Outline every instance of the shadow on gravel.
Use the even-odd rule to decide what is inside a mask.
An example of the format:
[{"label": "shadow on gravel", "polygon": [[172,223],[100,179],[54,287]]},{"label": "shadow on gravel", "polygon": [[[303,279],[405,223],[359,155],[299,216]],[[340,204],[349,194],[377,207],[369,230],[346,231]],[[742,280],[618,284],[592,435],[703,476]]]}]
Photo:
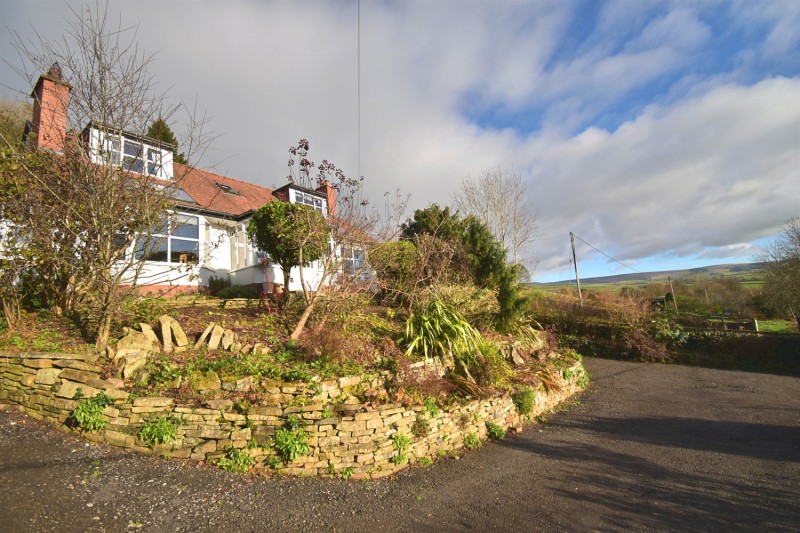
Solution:
[{"label": "shadow on gravel", "polygon": [[800,462],[800,428],[753,423],[718,421],[700,419],[667,417],[613,418],[596,417],[589,421],[575,420],[560,421],[559,426],[600,433],[620,439],[656,445],[717,452],[776,461]]},{"label": "shadow on gravel", "polygon": [[[607,528],[614,530],[639,530],[651,528],[657,530],[703,532],[710,531],[796,531],[798,513],[797,494],[772,485],[769,491],[713,473],[690,473],[633,455],[611,451],[607,448],[586,444],[560,442],[554,445],[514,438],[501,441],[499,445],[531,453],[556,461],[556,466],[548,476],[558,480],[550,489],[558,496],[574,500],[577,508],[585,508],[587,503],[597,506]],[[575,516],[575,526],[580,529],[580,516]]]}]

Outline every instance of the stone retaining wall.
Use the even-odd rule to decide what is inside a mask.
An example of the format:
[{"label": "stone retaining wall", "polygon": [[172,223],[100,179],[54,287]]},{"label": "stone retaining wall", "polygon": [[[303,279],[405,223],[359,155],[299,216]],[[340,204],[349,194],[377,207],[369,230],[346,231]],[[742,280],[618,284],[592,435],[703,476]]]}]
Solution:
[{"label": "stone retaining wall", "polygon": [[[464,438],[472,432],[484,440],[487,434],[486,423],[494,423],[506,429],[520,427],[524,421],[508,395],[484,400],[475,400],[446,411],[442,409],[434,416],[423,406],[406,407],[396,404],[331,403],[327,390],[339,390],[357,384],[358,378],[342,378],[321,383],[319,397],[309,399],[307,387],[286,385],[281,394],[290,400],[274,405],[235,406],[231,400],[207,400],[202,408],[177,404],[169,397],[131,397],[120,379],[101,379],[97,356],[74,354],[25,354],[21,355],[0,355],[0,400],[16,403],[31,417],[45,421],[67,432],[79,432],[68,427],[68,418],[80,401],[73,399],[78,388],[87,399],[102,390],[115,402],[103,411],[109,423],[102,431],[81,433],[86,439],[164,456],[213,462],[223,456],[229,448],[241,449],[254,458],[256,467],[269,468],[277,464],[276,453],[268,444],[291,415],[305,423],[310,450],[308,454],[278,468],[284,473],[315,476],[345,471],[355,478],[375,478],[391,474],[422,458],[433,458],[464,448]],[[176,441],[150,449],[137,436],[142,424],[167,416],[179,422]],[[576,382],[584,370],[577,362],[570,380],[563,380],[559,391],[537,390],[532,417],[551,409],[579,390]],[[406,462],[397,465],[394,437],[399,433],[410,438]]]}]

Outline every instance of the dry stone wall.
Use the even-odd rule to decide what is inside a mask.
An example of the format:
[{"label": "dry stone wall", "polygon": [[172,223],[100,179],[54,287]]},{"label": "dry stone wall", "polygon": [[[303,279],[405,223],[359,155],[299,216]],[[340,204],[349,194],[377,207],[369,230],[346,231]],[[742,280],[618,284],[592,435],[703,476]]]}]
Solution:
[{"label": "dry stone wall", "polygon": [[[354,478],[375,478],[391,474],[422,458],[432,458],[463,449],[465,437],[473,433],[483,440],[487,435],[486,423],[493,423],[508,429],[520,428],[524,421],[509,395],[469,402],[450,409],[431,410],[423,406],[406,407],[399,404],[362,404],[350,396],[349,403],[333,404],[331,394],[359,384],[361,378],[351,377],[321,382],[315,389],[318,396],[309,396],[308,387],[288,385],[279,388],[281,401],[273,405],[242,405],[226,399],[209,399],[200,407],[176,404],[170,397],[132,397],[121,379],[102,379],[97,356],[85,354],[32,354],[0,355],[0,400],[18,404],[28,415],[68,432],[81,431],[69,427],[69,417],[80,401],[73,398],[79,389],[86,399],[102,391],[115,402],[102,411],[109,423],[103,430],[81,433],[86,439],[164,456],[213,462],[224,456],[229,449],[238,449],[253,457],[256,467],[277,468],[284,473],[315,476],[345,471]],[[290,462],[278,461],[278,454],[269,444],[291,416],[302,422],[308,434],[309,453]],[[579,390],[577,380],[584,370],[578,362],[571,370],[572,379],[562,381],[557,391],[536,390],[533,416],[551,409]],[[151,448],[138,438],[141,427],[164,416],[178,422],[175,441]],[[410,443],[405,453],[406,461],[399,461],[395,438],[397,434],[407,436]]]}]

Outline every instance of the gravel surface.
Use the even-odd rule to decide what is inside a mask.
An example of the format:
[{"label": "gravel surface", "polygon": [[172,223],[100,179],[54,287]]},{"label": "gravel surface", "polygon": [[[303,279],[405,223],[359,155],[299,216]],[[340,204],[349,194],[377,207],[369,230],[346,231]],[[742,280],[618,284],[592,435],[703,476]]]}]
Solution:
[{"label": "gravel surface", "polygon": [[542,423],[456,459],[446,458],[427,468],[412,468],[392,478],[375,481],[242,477],[209,467],[150,458],[106,446],[90,445],[19,414],[12,406],[0,404],[0,531],[230,531],[642,531],[797,531],[800,524],[800,379],[762,374],[588,359],[584,362],[593,379],[590,389]]}]

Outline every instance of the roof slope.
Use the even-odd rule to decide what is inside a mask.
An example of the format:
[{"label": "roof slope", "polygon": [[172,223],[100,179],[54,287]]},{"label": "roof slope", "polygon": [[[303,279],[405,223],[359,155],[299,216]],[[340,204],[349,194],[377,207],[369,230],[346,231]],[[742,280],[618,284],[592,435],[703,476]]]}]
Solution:
[{"label": "roof slope", "polygon": [[184,191],[195,201],[196,205],[177,197],[179,203],[192,207],[236,218],[240,217],[258,209],[268,202],[276,200],[271,189],[187,166],[174,162],[174,170],[175,184]]}]

